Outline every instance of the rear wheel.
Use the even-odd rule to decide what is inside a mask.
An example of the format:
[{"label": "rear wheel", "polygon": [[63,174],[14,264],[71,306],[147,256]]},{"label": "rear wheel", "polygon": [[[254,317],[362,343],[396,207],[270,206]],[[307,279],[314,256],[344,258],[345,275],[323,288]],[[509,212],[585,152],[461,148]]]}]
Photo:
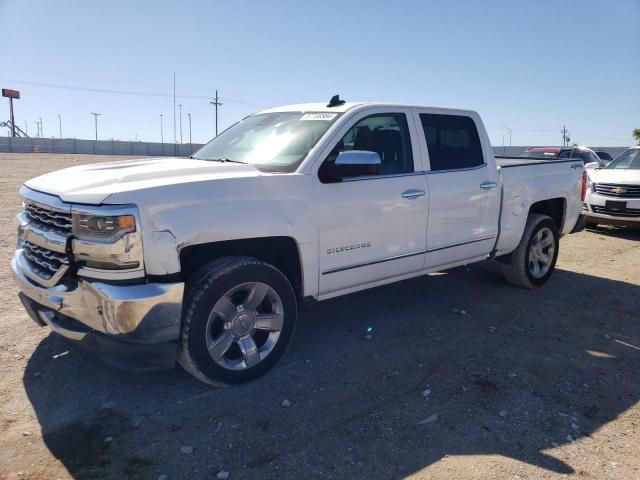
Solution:
[{"label": "rear wheel", "polygon": [[187,284],[187,293],[185,301],[179,360],[183,368],[200,380],[209,384],[235,384],[248,381],[266,372],[277,362],[284,352],[292,336],[297,317],[297,303],[293,289],[287,278],[273,266],[256,259],[245,257],[227,257],[210,263],[195,273]]},{"label": "rear wheel", "polygon": [[549,216],[538,214],[531,214],[528,219],[523,236],[516,250],[506,259],[502,259],[502,271],[507,282],[525,288],[533,288],[543,285],[550,277],[555,267],[559,250],[559,237],[556,224]]}]

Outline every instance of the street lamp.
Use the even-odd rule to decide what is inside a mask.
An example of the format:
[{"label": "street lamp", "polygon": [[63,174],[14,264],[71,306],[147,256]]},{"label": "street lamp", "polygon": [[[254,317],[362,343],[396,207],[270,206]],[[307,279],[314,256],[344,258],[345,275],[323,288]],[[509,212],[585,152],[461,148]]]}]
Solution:
[{"label": "street lamp", "polygon": [[502,126],[507,130],[507,134],[509,138],[509,145],[511,148],[512,144],[512,128],[509,127],[503,124]]},{"label": "street lamp", "polygon": [[192,138],[191,131],[192,133],[191,124],[191,114],[189,113],[187,113],[189,126],[189,141],[190,151],[190,155],[193,153],[192,148]]},{"label": "street lamp", "polygon": [[184,143],[183,142],[182,123],[182,105],[180,104],[178,105],[179,109],[179,121],[180,139],[180,144]]}]

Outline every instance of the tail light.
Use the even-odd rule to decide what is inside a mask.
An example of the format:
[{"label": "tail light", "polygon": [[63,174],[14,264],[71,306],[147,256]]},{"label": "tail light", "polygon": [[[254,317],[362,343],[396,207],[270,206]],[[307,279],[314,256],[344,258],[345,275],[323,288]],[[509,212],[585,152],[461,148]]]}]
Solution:
[{"label": "tail light", "polygon": [[581,198],[584,203],[584,199],[585,201],[587,190],[587,177],[588,179],[587,172],[585,171],[583,172],[582,181],[582,191]]}]

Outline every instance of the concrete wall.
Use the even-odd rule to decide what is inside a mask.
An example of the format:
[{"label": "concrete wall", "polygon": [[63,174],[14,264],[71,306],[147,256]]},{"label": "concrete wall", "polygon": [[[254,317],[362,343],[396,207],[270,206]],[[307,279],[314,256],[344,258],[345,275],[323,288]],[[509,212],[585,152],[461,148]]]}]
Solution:
[{"label": "concrete wall", "polygon": [[[0,137],[0,152],[19,153],[57,153],[80,154],[126,155],[145,156],[187,156],[196,151],[203,145],[200,144],[181,144],[175,145],[171,143],[134,142],[102,140],[96,141],[92,140],[70,139],[40,138]],[[530,147],[526,146],[516,146],[506,147],[494,146],[494,155],[517,156]],[[604,150],[614,157],[629,147],[589,147],[595,150]]]},{"label": "concrete wall", "polygon": [[[493,149],[495,155],[504,156],[517,156],[521,153],[527,149],[532,147],[528,146],[514,146],[508,147],[494,146]],[[630,147],[587,147],[593,150],[604,151],[610,154],[614,158],[625,150]]]},{"label": "concrete wall", "polygon": [[183,144],[143,142],[135,142],[100,140],[96,141],[92,140],[73,139],[0,137],[0,152],[17,153],[52,153],[85,154],[123,155],[146,156],[187,156],[198,149],[203,145],[197,144]]}]

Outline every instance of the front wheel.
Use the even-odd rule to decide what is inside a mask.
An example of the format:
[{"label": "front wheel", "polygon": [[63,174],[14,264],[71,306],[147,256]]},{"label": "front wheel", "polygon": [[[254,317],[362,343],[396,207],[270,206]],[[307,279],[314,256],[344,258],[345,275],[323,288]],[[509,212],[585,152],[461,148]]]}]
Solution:
[{"label": "front wheel", "polygon": [[553,219],[545,215],[539,214],[531,214],[528,218],[522,238],[516,250],[510,254],[509,259],[502,259],[502,267],[503,275],[506,281],[514,285],[526,288],[533,288],[543,285],[550,277],[554,270],[559,250],[559,237],[557,227]]},{"label": "front wheel", "polygon": [[297,304],[295,294],[289,281],[278,269],[262,261],[247,257],[228,257],[213,261],[197,271],[187,283],[180,348],[178,359],[183,368],[200,380],[211,385],[243,383],[263,374],[277,362],[284,352],[292,336],[297,318]]}]

